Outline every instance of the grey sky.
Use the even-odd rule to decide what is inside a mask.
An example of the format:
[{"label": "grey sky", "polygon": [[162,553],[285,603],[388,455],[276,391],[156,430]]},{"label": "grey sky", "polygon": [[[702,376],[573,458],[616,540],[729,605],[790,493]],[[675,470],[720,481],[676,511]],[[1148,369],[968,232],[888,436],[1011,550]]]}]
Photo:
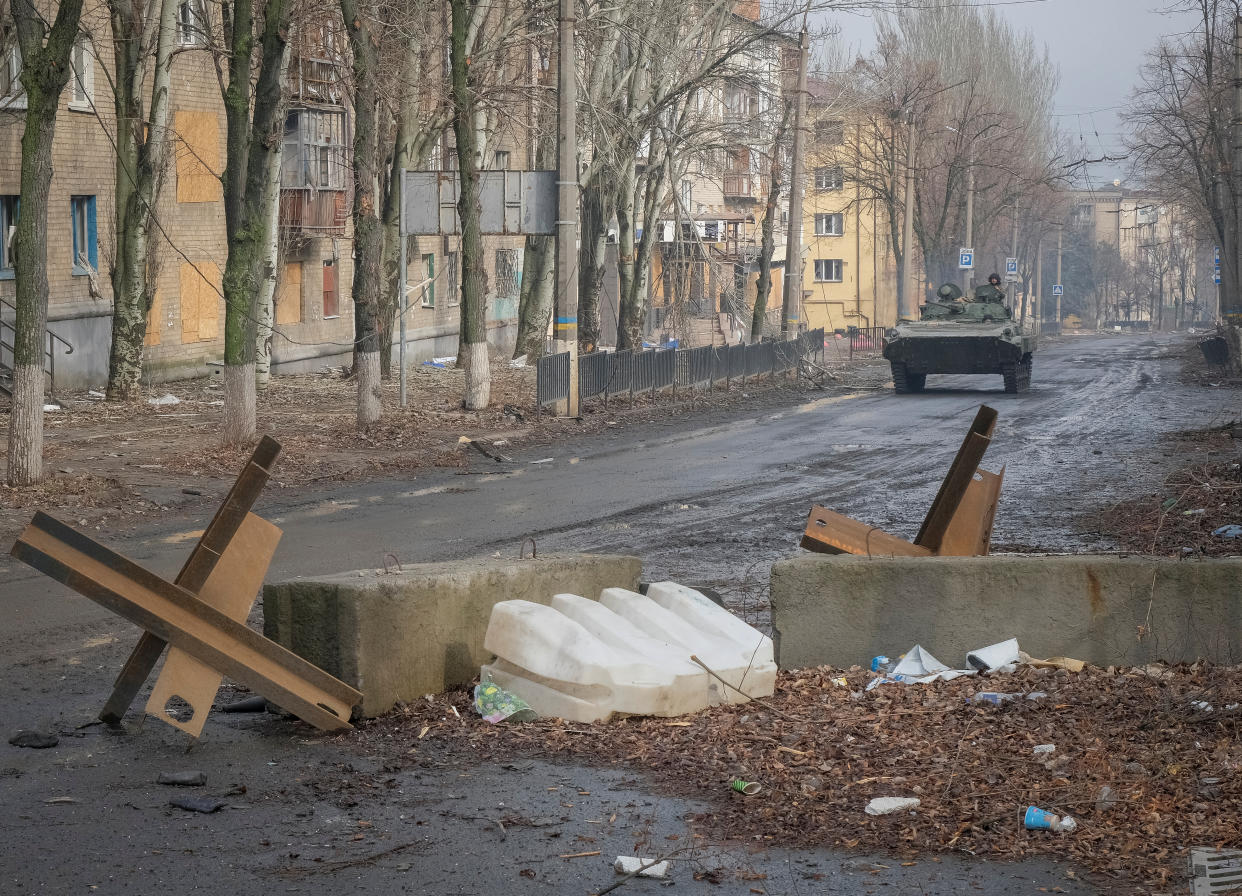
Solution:
[{"label": "grey sky", "polygon": [[[1019,29],[1031,32],[1037,42],[1047,45],[1051,58],[1060,68],[1061,82],[1056,101],[1059,126],[1071,137],[1080,157],[1121,156],[1118,113],[1134,86],[1146,52],[1163,35],[1184,30],[1193,20],[1184,14],[1172,16],[1159,12],[1167,4],[1161,0],[1033,0],[1025,2],[995,4],[1000,13]],[[844,43],[865,55],[873,47],[873,19],[867,13],[836,13],[828,18],[841,28]],[[1087,173],[1093,185],[1101,185],[1124,176],[1122,166],[1108,163],[1089,166]]]}]

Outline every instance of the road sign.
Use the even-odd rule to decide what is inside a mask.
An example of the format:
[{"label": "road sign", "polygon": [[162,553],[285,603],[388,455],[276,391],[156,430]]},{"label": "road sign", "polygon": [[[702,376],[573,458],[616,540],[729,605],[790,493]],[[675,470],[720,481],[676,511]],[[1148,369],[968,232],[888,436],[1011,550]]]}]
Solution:
[{"label": "road sign", "polygon": [[1052,290],[1052,296],[1064,296],[1064,289],[1062,284],[1054,284]]},{"label": "road sign", "polygon": [[1219,247],[1214,247],[1214,264],[1219,268],[1220,260],[1220,251]]},{"label": "road sign", "polygon": [[964,270],[974,270],[974,258],[973,249],[969,248],[961,248],[959,256],[959,269]]},{"label": "road sign", "polygon": [[1018,272],[1018,259],[1015,257],[1007,257],[1005,262],[1006,282],[1018,282],[1020,279]]}]

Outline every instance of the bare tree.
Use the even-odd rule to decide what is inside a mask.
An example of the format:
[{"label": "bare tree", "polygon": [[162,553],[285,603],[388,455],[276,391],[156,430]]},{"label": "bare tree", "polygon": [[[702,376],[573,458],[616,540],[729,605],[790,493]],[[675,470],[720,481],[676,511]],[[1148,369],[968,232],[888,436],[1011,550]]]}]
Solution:
[{"label": "bare tree", "polygon": [[223,196],[228,252],[222,284],[225,302],[224,440],[227,445],[252,441],[256,433],[255,361],[257,332],[256,302],[269,260],[270,209],[263,202],[265,186],[272,176],[270,157],[281,143],[284,124],[284,93],[282,86],[286,64],[290,8],[289,0],[264,0],[257,16],[253,0],[227,0],[223,2],[228,78],[223,83],[227,133]]},{"label": "bare tree", "polygon": [[8,482],[13,486],[35,484],[43,479],[44,344],[48,312],[47,247],[48,194],[53,173],[52,150],[60,95],[71,76],[70,58],[78,37],[83,0],[61,0],[51,26],[33,0],[11,0],[10,8],[22,61],[21,80],[26,102],[22,148],[20,197],[21,209],[15,235],[16,316],[13,355],[13,395],[7,446]]},{"label": "bare tree", "polygon": [[[1237,251],[1239,202],[1237,173],[1231,175],[1232,133],[1231,120],[1233,77],[1233,24],[1242,10],[1236,0],[1181,0],[1168,7],[1169,12],[1194,13],[1195,29],[1163,39],[1150,51],[1126,116],[1131,167],[1139,179],[1149,183],[1171,202],[1188,211],[1203,230],[1221,247],[1221,314],[1226,317],[1242,313],[1242,293]],[[1234,329],[1232,355],[1237,363],[1239,342]]]},{"label": "bare tree", "polygon": [[[116,250],[110,272],[113,297],[112,329],[107,394],[109,400],[134,400],[138,396],[148,318],[154,297],[157,262],[154,251],[155,205],[166,168],[169,140],[170,78],[177,27],[177,0],[109,0],[114,64],[112,87],[117,124],[114,202]],[[143,100],[149,82],[149,99]]]}]

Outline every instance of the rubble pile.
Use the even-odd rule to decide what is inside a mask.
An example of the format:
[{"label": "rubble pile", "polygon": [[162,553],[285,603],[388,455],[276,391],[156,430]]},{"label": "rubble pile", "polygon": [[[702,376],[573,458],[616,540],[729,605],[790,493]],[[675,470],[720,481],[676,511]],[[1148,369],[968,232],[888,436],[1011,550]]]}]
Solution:
[{"label": "rubble pile", "polygon": [[[698,834],[715,839],[740,839],[769,846],[831,846],[902,854],[955,850],[995,859],[1050,855],[1158,892],[1185,878],[1187,856],[1193,846],[1242,847],[1242,745],[1238,738],[1242,715],[1242,667],[1194,666],[1070,670],[1019,666],[1016,671],[913,684],[890,681],[867,690],[877,674],[857,667],[843,671],[823,668],[781,674],[774,697],[755,703],[717,707],[682,719],[630,718],[590,726],[545,719],[514,725],[492,725],[477,717],[467,691],[426,698],[372,723],[361,732],[364,747],[410,761],[457,752],[483,760],[522,756],[566,759],[640,769],[666,793],[705,801],[707,808],[692,818]],[[1031,805],[1077,823],[1062,830],[1027,830],[1023,818]],[[918,800],[917,808],[872,816],[864,810],[877,797]],[[731,791],[731,780],[762,783],[753,797]]]}]

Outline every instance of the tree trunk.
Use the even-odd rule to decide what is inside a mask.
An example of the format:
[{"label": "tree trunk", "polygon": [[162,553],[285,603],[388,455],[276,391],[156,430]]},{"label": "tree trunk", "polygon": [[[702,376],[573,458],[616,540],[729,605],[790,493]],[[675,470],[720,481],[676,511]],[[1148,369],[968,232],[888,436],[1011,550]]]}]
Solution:
[{"label": "tree trunk", "polygon": [[462,274],[459,365],[466,370],[465,404],[467,410],[483,409],[490,403],[490,369],[487,350],[484,259],[480,217],[481,213],[476,106],[477,87],[469,67],[467,34],[478,0],[451,0],[452,33],[451,40],[451,89],[454,111],[454,127],[461,184],[458,205],[462,231],[461,248],[461,266]]},{"label": "tree trunk", "polygon": [[[257,389],[265,390],[270,380],[272,342],[274,331],[274,302],[281,275],[279,242],[280,174],[283,151],[283,141],[278,141],[269,156],[269,167],[261,198],[261,204],[267,216],[268,229],[266,258],[264,263],[260,288],[256,304],[256,346],[255,383]],[[287,67],[287,52],[282,67]]]},{"label": "tree trunk", "polygon": [[[525,355],[531,363],[543,356],[549,326],[554,309],[555,261],[553,236],[533,235],[525,239],[523,266],[523,276],[519,294],[518,327],[513,357],[517,358]],[[537,133],[534,166],[538,171],[554,168],[556,164],[557,136],[555,116],[556,106],[541,95],[534,100],[538,111],[532,123]],[[579,335],[583,333],[583,317],[580,301],[579,320]],[[595,315],[596,342],[598,340],[598,303]],[[579,295],[582,290],[580,277]]]},{"label": "tree trunk", "polygon": [[774,253],[774,232],[783,173],[781,154],[783,139],[787,129],[790,115],[790,103],[786,100],[781,121],[772,144],[769,171],[769,186],[761,228],[761,243],[759,259],[759,270],[751,326],[751,342],[758,342],[762,337],[766,320],[767,304],[772,284],[772,261]]},{"label": "tree trunk", "polygon": [[[146,21],[143,0],[111,0],[110,7],[114,49],[114,107],[117,118],[114,211],[115,254],[110,273],[113,295],[112,336],[109,358],[108,400],[131,401],[138,397],[149,313],[153,302],[158,264],[152,236],[154,206],[165,171],[168,142],[169,87],[176,34],[177,2],[162,0],[156,7],[158,18]],[[147,55],[153,51],[155,58],[148,117],[141,95],[147,79]]]},{"label": "tree trunk", "polygon": [[578,337],[580,353],[589,353],[598,347],[601,331],[600,297],[605,271],[608,222],[611,216],[613,204],[606,171],[600,171],[580,193],[581,236],[579,250],[579,282]]},{"label": "tree trunk", "polygon": [[513,357],[517,358],[525,355],[532,364],[543,356],[550,322],[553,311],[555,269],[554,260],[554,238],[546,235],[527,236],[524,254],[523,279],[520,292],[518,332]]},{"label": "tree trunk", "polygon": [[355,0],[341,0],[341,9],[349,32],[353,56],[354,96],[354,204],[353,215],[354,237],[354,269],[352,292],[354,304],[357,390],[357,425],[361,430],[378,421],[382,415],[380,364],[381,333],[379,311],[380,269],[383,241],[376,192],[378,169],[378,96],[379,58],[373,29],[378,23],[366,17]]},{"label": "tree trunk", "polygon": [[282,141],[284,121],[283,71],[289,15],[288,0],[266,0],[260,68],[254,91],[253,116],[250,101],[254,18],[251,0],[237,0],[233,7],[229,76],[224,98],[227,127],[227,152],[224,179],[224,198],[228,251],[222,285],[225,300],[224,415],[222,438],[225,444],[240,444],[252,441],[256,436],[255,364],[257,332],[256,301],[267,265],[269,215],[262,198],[270,167],[270,157]]},{"label": "tree trunk", "polygon": [[13,390],[7,447],[8,481],[11,486],[31,485],[43,480],[43,451],[44,357],[48,311],[47,248],[48,194],[53,173],[52,152],[59,97],[70,75],[70,57],[78,32],[83,0],[61,0],[50,32],[40,11],[28,0],[13,0],[11,7],[23,60],[21,80],[27,99],[22,146],[20,189],[21,212],[17,221],[15,239],[16,312],[13,357]]}]

